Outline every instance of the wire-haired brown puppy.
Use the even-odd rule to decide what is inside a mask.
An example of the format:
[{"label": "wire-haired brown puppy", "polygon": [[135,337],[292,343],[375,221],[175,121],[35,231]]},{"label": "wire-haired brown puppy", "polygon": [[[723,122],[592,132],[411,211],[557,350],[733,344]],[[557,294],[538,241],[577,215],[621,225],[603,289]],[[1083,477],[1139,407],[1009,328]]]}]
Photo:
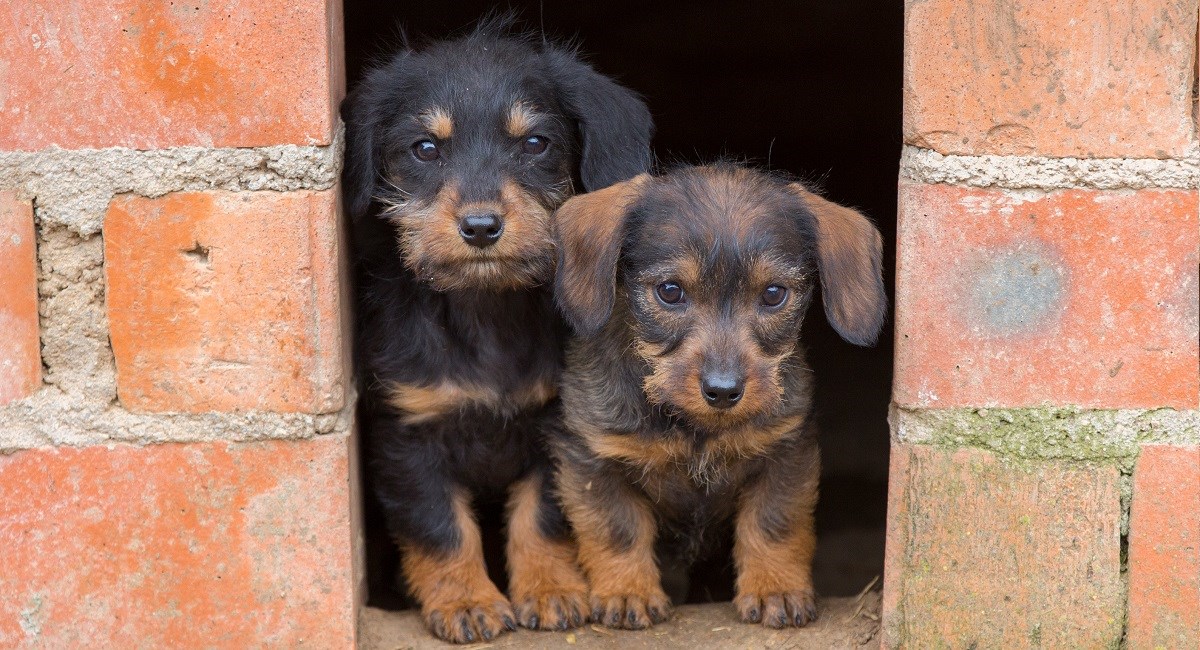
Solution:
[{"label": "wire-haired brown puppy", "polygon": [[830,324],[848,341],[865,346],[875,341],[885,316],[886,300],[881,275],[881,236],[863,215],[766,174],[731,165],[682,168],[655,179],[647,175],[568,201],[555,216],[560,248],[556,298],[578,334],[568,348],[562,394],[566,428],[554,443],[563,505],[579,540],[579,559],[590,581],[592,620],[611,627],[642,628],[665,619],[669,606],[656,561],[685,566],[703,553],[714,536],[733,528],[737,610],[744,621],[776,627],[804,625],[817,616],[810,570],[814,547],[813,513],[818,491],[819,456],[811,410],[812,381],[799,340],[801,321],[818,282]]},{"label": "wire-haired brown puppy", "polygon": [[[469,36],[401,53],[370,73],[346,102],[347,143],[344,190],[355,245],[357,292],[357,357],[366,385],[363,426],[369,482],[382,507],[388,530],[401,548],[403,573],[433,634],[455,642],[485,641],[518,623],[530,628],[561,629],[581,624],[586,616],[586,585],[575,564],[574,548],[549,486],[549,459],[541,436],[556,411],[563,331],[548,287],[555,263],[549,217],[576,188],[594,190],[634,176],[649,167],[650,115],[638,97],[582,64],[570,50],[501,35],[505,21],[494,21]],[[473,504],[507,497],[511,605],[487,576]]]}]

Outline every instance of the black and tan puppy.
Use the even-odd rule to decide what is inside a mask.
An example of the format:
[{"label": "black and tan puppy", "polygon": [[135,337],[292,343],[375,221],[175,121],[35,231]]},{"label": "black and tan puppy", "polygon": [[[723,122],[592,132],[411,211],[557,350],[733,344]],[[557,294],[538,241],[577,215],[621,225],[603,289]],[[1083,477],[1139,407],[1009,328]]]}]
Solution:
[{"label": "black and tan puppy", "polygon": [[715,536],[732,532],[737,576],[735,605],[743,620],[775,627],[804,625],[817,616],[810,570],[815,544],[812,516],[818,493],[819,456],[811,410],[812,379],[799,338],[802,319],[818,281],[829,322],[849,342],[864,345],[874,342],[885,316],[880,234],[863,215],[766,174],[735,166],[681,168],[656,179],[646,175],[569,201],[555,215],[560,251],[556,298],[578,334],[568,348],[562,395],[566,427],[554,440],[563,505],[578,537],[580,561],[590,581],[592,620],[611,627],[642,628],[665,619],[669,604],[660,579],[659,563],[685,565],[704,552]]},{"label": "black and tan puppy", "polygon": [[[400,54],[370,73],[346,102],[347,144],[344,187],[357,264],[357,356],[366,387],[363,426],[369,482],[382,507],[389,531],[401,548],[403,573],[433,634],[457,642],[487,640],[518,623],[530,628],[561,629],[582,623],[586,615],[586,584],[577,569],[565,522],[550,494],[548,460],[541,435],[556,412],[563,329],[551,298],[550,281],[555,262],[550,224],[552,211],[577,188],[592,190],[632,177],[648,168],[652,123],[645,105],[634,95],[579,61],[571,51],[497,34],[505,27],[495,22],[468,36]],[[487,576],[473,505],[508,496],[508,559],[511,605]]]}]

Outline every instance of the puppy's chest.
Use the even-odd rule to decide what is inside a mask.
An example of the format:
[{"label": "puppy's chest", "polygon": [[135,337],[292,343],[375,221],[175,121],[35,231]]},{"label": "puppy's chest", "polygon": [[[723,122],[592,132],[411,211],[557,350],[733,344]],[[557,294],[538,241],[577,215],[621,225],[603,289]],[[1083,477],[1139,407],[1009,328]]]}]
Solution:
[{"label": "puppy's chest", "polygon": [[559,339],[553,327],[554,315],[538,306],[517,303],[509,310],[499,309],[472,315],[459,314],[457,319],[425,320],[425,326],[411,329],[413,336],[403,358],[395,359],[386,373],[378,378],[388,405],[401,412],[404,423],[419,424],[459,414],[485,413],[503,419],[543,407],[557,396],[557,387],[561,366]]},{"label": "puppy's chest", "polygon": [[683,472],[660,472],[643,478],[639,482],[655,509],[657,519],[665,537],[682,542],[686,539],[688,547],[695,546],[697,552],[712,541],[711,537],[727,529],[735,513],[742,476],[715,477],[709,482],[699,482],[693,477]]}]

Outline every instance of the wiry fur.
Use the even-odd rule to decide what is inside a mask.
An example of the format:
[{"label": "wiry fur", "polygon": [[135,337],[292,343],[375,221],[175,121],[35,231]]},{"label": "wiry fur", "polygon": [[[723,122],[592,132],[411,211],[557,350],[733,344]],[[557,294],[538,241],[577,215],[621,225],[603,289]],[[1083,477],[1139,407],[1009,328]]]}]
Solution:
[{"label": "wiry fur", "polygon": [[[555,264],[550,215],[574,190],[600,188],[643,172],[649,166],[650,115],[638,97],[581,63],[572,51],[504,34],[505,21],[493,21],[466,37],[401,51],[372,71],[346,101],[347,145],[343,187],[356,256],[357,360],[365,385],[362,423],[369,481],[394,540],[403,548],[405,576],[434,634],[456,642],[487,640],[518,623],[532,628],[561,629],[581,623],[582,581],[572,563],[563,561],[571,552],[565,524],[550,491],[549,463],[540,434],[556,418],[563,329],[547,287]],[[486,575],[472,504],[478,499],[501,500],[508,493],[515,520],[510,522],[508,550],[513,603],[501,596]],[[496,214],[504,228],[493,246],[469,246],[459,228],[473,214]],[[434,160],[420,160],[413,145],[428,140],[440,151]],[[532,153],[523,146],[532,135],[549,141],[546,151]]]},{"label": "wiry fur", "polygon": [[[657,566],[690,564],[733,528],[738,608],[743,620],[772,626],[803,625],[816,616],[811,574],[819,458],[811,410],[812,380],[799,339],[801,322],[818,279],[833,324],[849,341],[874,341],[886,307],[880,271],[881,242],[877,230],[860,214],[824,200],[797,184],[734,165],[678,169],[658,178],[643,176],[567,202],[555,216],[560,255],[556,298],[577,333],[569,345],[562,389],[565,429],[553,441],[563,505],[579,539],[581,563],[591,580],[593,619],[614,627],[641,628],[664,618],[666,604]],[[716,372],[738,377],[743,390],[738,400],[720,409],[702,395],[702,379]],[[664,282],[680,285],[686,298],[672,305],[655,293]],[[762,302],[764,289],[772,285],[787,288],[788,298],[775,307]]]}]

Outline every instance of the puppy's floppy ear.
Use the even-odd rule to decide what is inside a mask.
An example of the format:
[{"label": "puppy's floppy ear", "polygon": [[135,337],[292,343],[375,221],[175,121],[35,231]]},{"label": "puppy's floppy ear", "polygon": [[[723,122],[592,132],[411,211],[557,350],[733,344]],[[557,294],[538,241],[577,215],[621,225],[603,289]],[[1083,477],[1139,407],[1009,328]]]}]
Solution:
[{"label": "puppy's floppy ear", "polygon": [[846,340],[857,345],[872,345],[876,340],[886,315],[887,301],[882,276],[882,236],[867,218],[855,210],[829,201],[794,183],[788,188],[798,195],[815,218],[817,235],[817,260],[825,311],[831,325]]},{"label": "puppy's floppy ear", "polygon": [[562,312],[578,334],[589,336],[598,333],[611,316],[615,298],[618,259],[625,232],[625,221],[631,207],[643,193],[651,180],[649,174],[642,174],[630,180],[586,194],[575,196],[562,205],[554,215],[554,230],[558,251],[558,268],[555,281],[555,296]]},{"label": "puppy's floppy ear", "polygon": [[344,201],[351,220],[365,217],[384,171],[381,135],[388,112],[399,110],[400,80],[410,52],[401,53],[384,66],[371,70],[355,90],[346,97],[341,106],[341,116],[346,125],[346,139],[342,177]]},{"label": "puppy's floppy ear", "polygon": [[593,191],[648,171],[651,163],[650,142],[654,129],[652,118],[644,102],[634,93],[595,71],[577,59],[573,53],[552,47],[542,53],[567,112],[577,123],[582,143],[580,162],[581,179],[586,190]]}]

